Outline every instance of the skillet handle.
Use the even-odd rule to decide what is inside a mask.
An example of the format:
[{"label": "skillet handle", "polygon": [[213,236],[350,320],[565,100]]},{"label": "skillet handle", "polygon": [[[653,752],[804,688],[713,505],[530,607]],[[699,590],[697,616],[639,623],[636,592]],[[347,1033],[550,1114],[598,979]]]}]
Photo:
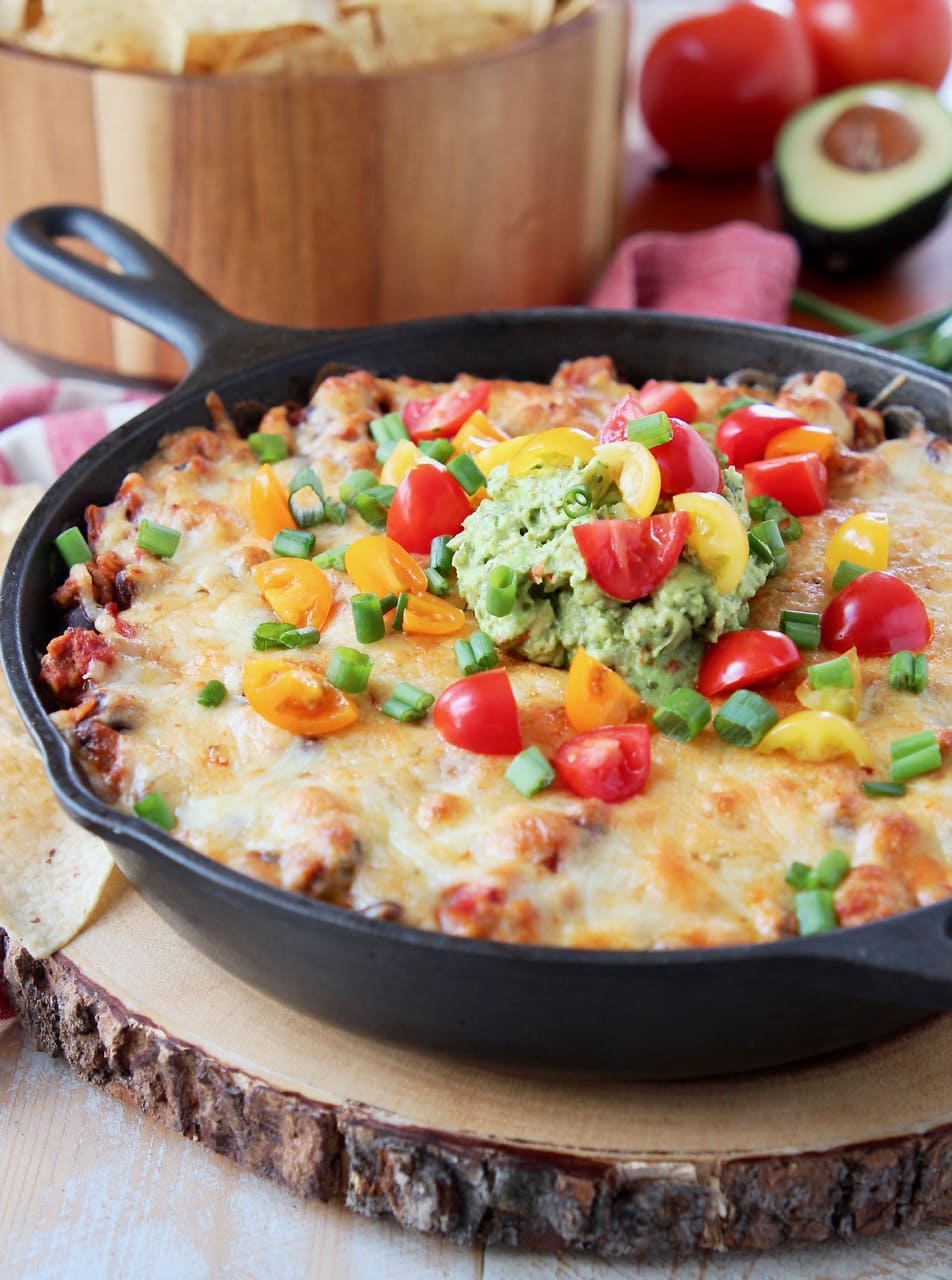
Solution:
[{"label": "skillet handle", "polygon": [[[6,230],[6,243],[15,256],[42,277],[85,300],[130,321],[177,347],[193,370],[215,348],[252,346],[256,355],[281,351],[281,333],[286,351],[288,331],[244,319],[226,311],[155,246],[125,224],[96,209],[79,205],[52,205],[31,210],[17,217]],[[112,272],[77,255],[57,241],[64,237],[81,239],[103,252],[118,264],[122,272]]]}]

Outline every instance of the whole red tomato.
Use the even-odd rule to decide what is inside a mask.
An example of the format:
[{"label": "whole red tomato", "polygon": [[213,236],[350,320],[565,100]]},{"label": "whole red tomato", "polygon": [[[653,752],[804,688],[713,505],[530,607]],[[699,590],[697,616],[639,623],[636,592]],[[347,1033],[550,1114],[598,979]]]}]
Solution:
[{"label": "whole red tomato", "polygon": [[700,173],[726,174],[750,171],[771,155],[776,134],[787,116],[813,98],[816,85],[815,70],[806,34],[790,0],[782,11],[744,0],[715,13],[686,19],[662,31],[649,50],[641,72],[640,102],[647,129],[678,166]]},{"label": "whole red tomato", "polygon": [[814,52],[819,78],[819,90],[824,93],[850,85],[880,80],[903,80],[916,82],[934,89],[941,84],[952,56],[952,8],[948,0],[794,0]]}]

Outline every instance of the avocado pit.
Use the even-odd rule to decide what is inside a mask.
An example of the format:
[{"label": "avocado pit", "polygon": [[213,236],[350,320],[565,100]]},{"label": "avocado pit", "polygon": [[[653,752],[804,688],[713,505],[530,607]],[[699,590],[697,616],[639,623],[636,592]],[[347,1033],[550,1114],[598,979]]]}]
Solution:
[{"label": "avocado pit", "polygon": [[849,107],[838,116],[822,136],[822,150],[833,163],[856,172],[879,172],[893,168],[906,162],[916,155],[921,143],[921,134],[899,107],[883,105],[873,100]]}]

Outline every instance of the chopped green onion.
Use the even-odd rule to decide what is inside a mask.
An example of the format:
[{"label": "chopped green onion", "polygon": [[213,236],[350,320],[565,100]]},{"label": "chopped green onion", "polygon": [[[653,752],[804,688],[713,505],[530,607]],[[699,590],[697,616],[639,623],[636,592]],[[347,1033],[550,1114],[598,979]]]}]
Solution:
[{"label": "chopped green onion", "polygon": [[486,609],[492,616],[503,617],[511,613],[514,606],[517,586],[516,575],[509,566],[501,564],[493,567],[488,573],[487,584]]},{"label": "chopped green onion", "polygon": [[401,439],[409,439],[409,434],[399,414],[391,413],[373,420],[369,424],[369,430],[372,437],[378,445],[388,441],[397,442]]},{"label": "chopped green onion", "polygon": [[714,718],[714,729],[728,743],[746,748],[754,747],[778,721],[778,714],[772,705],[764,698],[750,690],[738,690],[733,693]]},{"label": "chopped green onion", "polygon": [[366,490],[378,485],[379,477],[374,473],[366,469],[360,469],[353,472],[342,481],[339,487],[339,496],[341,501],[348,506],[354,506],[358,495]]},{"label": "chopped green onion", "polygon": [[428,457],[445,465],[453,455],[453,446],[450,439],[437,439],[435,440],[424,440],[417,442],[417,447]]},{"label": "chopped green onion", "polygon": [[486,634],[480,631],[476,631],[470,636],[469,642],[479,670],[489,670],[494,668],[498,665],[499,659],[495,644]]},{"label": "chopped green onion", "polygon": [[401,592],[398,596],[393,619],[392,620],[392,630],[402,633],[403,625],[403,618],[409,599],[409,593],[405,592]]},{"label": "chopped green onion", "polygon": [[430,567],[436,570],[447,577],[452,569],[452,552],[450,546],[450,537],[446,535],[441,535],[432,539],[429,553]]},{"label": "chopped green onion", "polygon": [[817,864],[815,871],[819,886],[831,890],[835,890],[850,871],[851,864],[848,855],[842,850],[838,848],[831,848],[822,856]]},{"label": "chopped green onion", "polygon": [[366,690],[373,662],[369,655],[350,647],[340,646],[335,649],[327,669],[326,680],[334,687],[346,693],[361,693]]},{"label": "chopped green onion", "polygon": [[322,498],[325,496],[321,479],[311,466],[298,471],[291,480],[288,487],[289,494],[292,495],[301,489],[310,488],[314,490],[316,494]]},{"label": "chopped green onion", "polygon": [[709,702],[698,691],[685,687],[676,689],[662,700],[653,714],[653,722],[661,733],[679,742],[690,742],[709,722],[712,714]]},{"label": "chopped green onion", "polygon": [[340,526],[346,522],[347,518],[347,507],[341,502],[324,501],[324,515],[326,520],[335,525]]},{"label": "chopped green onion", "polygon": [[661,411],[655,413],[627,421],[627,437],[628,441],[636,442],[649,449],[668,443],[673,439],[673,431],[668,413]]},{"label": "chopped green onion", "polygon": [[937,746],[938,742],[934,730],[923,730],[918,733],[896,740],[890,744],[890,754],[891,760],[897,760],[933,746]]},{"label": "chopped green onion", "polygon": [[161,558],[168,559],[173,556],[180,542],[181,534],[175,530],[143,518],[139,523],[137,535],[137,546]]},{"label": "chopped green onion", "polygon": [[255,432],[248,436],[247,443],[260,463],[272,463],[280,461],[288,456],[288,446],[282,435],[275,433],[261,433]]},{"label": "chopped green onion", "polygon": [[815,612],[782,610],[779,621],[779,630],[793,640],[798,649],[817,649],[820,643],[820,614]]},{"label": "chopped green onion", "polygon": [[304,529],[280,530],[274,537],[272,543],[272,554],[281,557],[309,559],[313,550],[315,542],[315,533]]},{"label": "chopped green onion", "polygon": [[832,580],[832,590],[837,593],[857,578],[869,572],[867,567],[848,560],[841,560],[837,565]]},{"label": "chopped green onion", "polygon": [[304,486],[290,495],[289,500],[289,510],[298,528],[303,529],[310,528],[321,523],[324,518],[324,499],[312,486]]},{"label": "chopped green onion", "polygon": [[395,609],[398,601],[398,596],[393,593],[388,593],[380,598],[381,610],[384,615]]},{"label": "chopped green onion", "polygon": [[282,622],[259,623],[254,632],[252,638],[252,645],[255,651],[260,651],[283,647],[283,637],[289,632],[294,630],[293,624]]},{"label": "chopped green onion", "polygon": [[814,875],[813,870],[805,863],[795,860],[790,866],[785,876],[785,882],[796,890],[803,890],[809,886]]},{"label": "chopped green onion", "polygon": [[208,681],[198,695],[197,700],[198,704],[207,708],[213,708],[219,706],[225,698],[227,693],[225,685],[216,678]]},{"label": "chopped green onion", "polygon": [[377,484],[357,494],[354,503],[358,514],[374,528],[385,529],[387,520],[387,513],[395,492],[395,486]]},{"label": "chopped green onion", "polygon": [[172,831],[176,825],[176,820],[163,797],[158,793],[148,793],[133,804],[133,809],[136,815],[166,831]]},{"label": "chopped green onion", "polygon": [[909,650],[894,653],[890,660],[888,672],[888,683],[893,689],[912,692],[919,694],[925,690],[928,680],[928,663],[924,654],[915,655]]},{"label": "chopped green onion", "polygon": [[802,536],[802,526],[798,519],[790,514],[776,499],[767,495],[755,495],[748,500],[748,508],[751,520],[755,523],[773,519],[778,525],[782,536],[785,542],[796,541]]},{"label": "chopped green onion", "polygon": [[375,459],[381,466],[387,461],[398,445],[400,441],[396,439],[386,439],[377,448],[375,452]]},{"label": "chopped green onion", "polygon": [[861,783],[861,787],[865,794],[871,797],[896,797],[905,795],[907,790],[905,783],[880,780],[868,780]]},{"label": "chopped green onion", "polygon": [[364,592],[355,594],[351,599],[351,607],[357,641],[365,644],[379,641],[385,635],[385,626],[380,599],[376,594]]},{"label": "chopped green onion", "polygon": [[514,757],[506,771],[505,778],[514,788],[527,798],[552,785],[556,776],[554,769],[538,747],[533,746],[524,750]]},{"label": "chopped green onion", "polygon": [[847,657],[842,656],[809,666],[807,672],[809,683],[813,689],[848,689],[854,687],[854,676],[853,669]]},{"label": "chopped green onion", "polygon": [[920,775],[937,770],[942,766],[941,750],[937,742],[932,745],[893,759],[890,770],[890,779],[895,782],[905,782]]},{"label": "chopped green onion", "polygon": [[485,476],[472,456],[467,453],[461,453],[447,463],[447,469],[467,495],[471,496],[485,485]]},{"label": "chopped green onion", "polygon": [[583,485],[578,485],[570,488],[563,497],[562,508],[565,515],[572,519],[583,515],[590,511],[593,505],[593,498],[589,489]]},{"label": "chopped green onion", "polygon": [[453,650],[459,669],[464,676],[475,674],[479,669],[470,642],[464,639],[459,639],[454,643]]},{"label": "chopped green onion", "polygon": [[319,644],[321,637],[321,633],[317,628],[310,626],[296,628],[292,627],[280,637],[280,645],[289,648],[301,648]]},{"label": "chopped green onion", "polygon": [[724,418],[729,414],[739,409],[761,402],[752,397],[745,395],[741,395],[731,400],[717,411],[720,418]]},{"label": "chopped green onion", "polygon": [[405,722],[423,719],[435,700],[434,695],[402,681],[396,685],[390,697],[381,708],[381,712],[398,721]]},{"label": "chopped green onion", "polygon": [[800,936],[808,936],[832,931],[838,927],[832,891],[824,888],[815,888],[798,892],[795,896],[794,903]]},{"label": "chopped green onion", "polygon": [[93,554],[84,536],[77,526],[73,526],[58,535],[55,539],[55,544],[68,569],[78,564],[84,564],[93,559]]},{"label": "chopped green onion", "polygon": [[449,584],[445,576],[437,570],[431,567],[423,570],[431,593],[437,596],[445,596],[449,591]]},{"label": "chopped green onion", "polygon": [[340,571],[345,569],[344,559],[350,544],[344,544],[322,552],[312,558],[314,563],[321,569],[334,569]]},{"label": "chopped green onion", "polygon": [[768,576],[773,578],[789,564],[789,553],[786,548],[779,526],[775,519],[768,519],[753,526],[748,533],[748,540],[751,551],[760,559],[770,565]]}]

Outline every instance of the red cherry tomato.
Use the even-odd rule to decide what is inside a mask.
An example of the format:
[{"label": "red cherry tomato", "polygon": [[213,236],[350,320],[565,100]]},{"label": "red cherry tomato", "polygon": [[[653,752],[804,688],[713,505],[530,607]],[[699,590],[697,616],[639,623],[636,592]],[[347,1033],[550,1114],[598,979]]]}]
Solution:
[{"label": "red cherry tomato", "polygon": [[666,497],[685,492],[723,492],[723,479],[720,467],[714,452],[697,430],[676,418],[671,418],[673,437],[671,441],[650,449],[661,471],[661,496]]},{"label": "red cherry tomato", "polygon": [[850,85],[877,81],[896,80],[917,82],[936,90],[943,81],[952,54],[952,10],[947,0],[794,0],[811,45],[819,76],[819,91],[825,93]]},{"label": "red cherry tomato", "polygon": [[438,698],[433,709],[434,726],[441,737],[449,744],[478,754],[515,755],[522,749],[522,738],[515,698],[507,672],[500,668],[466,677],[449,686]]},{"label": "red cherry tomato", "polygon": [[580,553],[591,577],[602,591],[616,599],[627,601],[640,599],[652,593],[671,572],[682,550],[690,525],[688,512],[674,512],[641,519],[603,519],[573,525],[572,530]]},{"label": "red cherry tomato", "polygon": [[932,627],[924,606],[919,598],[909,585],[889,573],[875,571],[863,574],[838,593],[826,607],[821,619],[821,635],[823,646],[836,652],[845,652],[855,646],[860,657],[885,656],[903,650],[920,650],[928,644],[932,635]]},{"label": "red cherry tomato", "polygon": [[649,775],[651,759],[649,732],[645,725],[604,726],[578,736],[561,745],[553,759],[553,764],[560,781],[570,790],[583,797],[594,797],[608,803],[620,803],[641,791]]},{"label": "red cherry tomato", "polygon": [[698,415],[697,404],[687,391],[677,382],[650,379],[643,386],[637,395],[643,414],[647,415],[657,412],[664,412],[670,417],[676,417],[688,423],[695,421]]},{"label": "red cherry tomato", "polygon": [[433,538],[442,535],[451,536],[461,531],[464,519],[472,512],[472,506],[465,492],[451,474],[441,467],[422,463],[408,471],[397,487],[387,515],[386,534],[411,553],[422,554],[429,552]]},{"label": "red cherry tomato", "polygon": [[477,410],[485,410],[490,396],[490,382],[482,381],[468,388],[453,388],[439,396],[424,400],[408,400],[402,408],[402,421],[413,441],[452,437]]},{"label": "red cherry tomato", "polygon": [[735,410],[724,417],[718,426],[715,438],[715,445],[726,457],[732,466],[741,469],[749,463],[763,459],[767,445],[773,437],[784,431],[805,426],[804,421],[788,411],[769,404],[758,403]]},{"label": "red cherry tomato", "polygon": [[790,638],[777,631],[749,629],[725,633],[707,649],[703,657],[697,683],[697,690],[707,698],[728,694],[740,688],[757,688],[773,684],[800,665],[802,660],[799,650]]},{"label": "red cherry tomato", "polygon": [[634,395],[630,393],[625,396],[615,405],[602,425],[599,432],[598,440],[600,444],[610,443],[627,440],[627,424],[629,420],[635,420],[646,415],[645,411]]},{"label": "red cherry tomato", "polygon": [[804,453],[750,463],[744,467],[743,475],[747,498],[764,495],[774,498],[784,506],[789,513],[797,517],[818,514],[826,508],[828,501],[828,476],[826,466],[817,453]]},{"label": "red cherry tomato", "polygon": [[777,132],[788,115],[814,97],[815,72],[806,34],[790,2],[781,13],[753,3],[734,3],[717,12],[678,21],[661,33],[647,52],[640,78],[640,103],[648,131],[678,166],[701,173],[736,173],[751,170],[770,157]]}]

